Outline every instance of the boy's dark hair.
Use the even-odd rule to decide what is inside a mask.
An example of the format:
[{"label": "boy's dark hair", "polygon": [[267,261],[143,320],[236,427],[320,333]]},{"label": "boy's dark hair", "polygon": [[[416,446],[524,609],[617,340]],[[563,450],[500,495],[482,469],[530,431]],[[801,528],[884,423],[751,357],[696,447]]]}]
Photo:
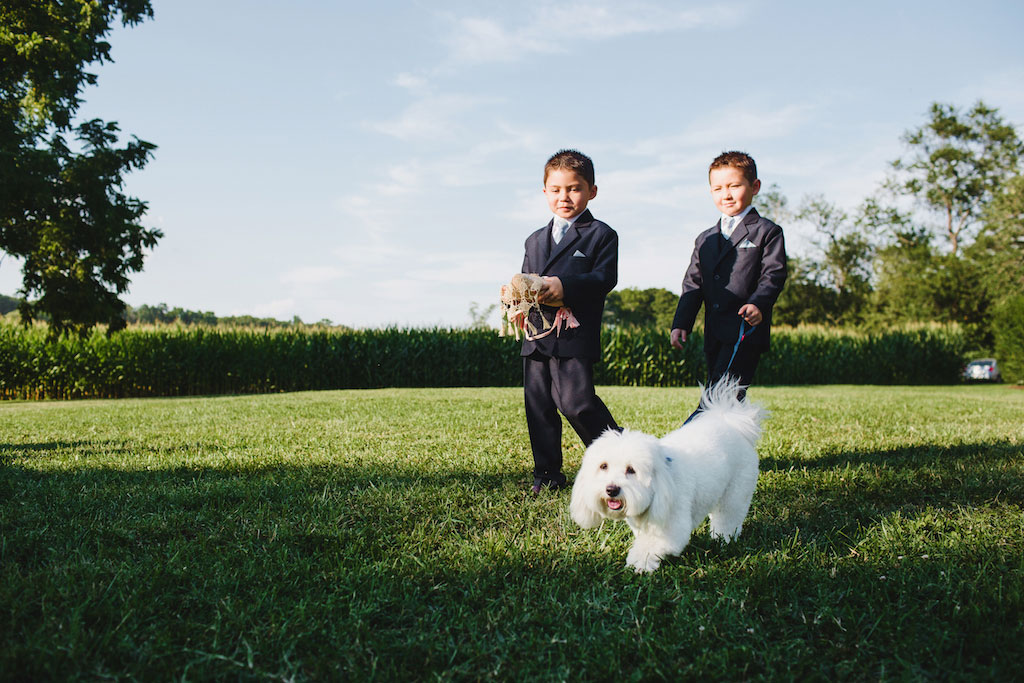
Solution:
[{"label": "boy's dark hair", "polygon": [[757,180],[757,173],[756,164],[753,158],[749,155],[740,151],[728,151],[721,154],[713,160],[709,167],[709,173],[717,168],[732,167],[741,170],[745,178],[751,183]]},{"label": "boy's dark hair", "polygon": [[550,171],[557,170],[566,170],[575,172],[586,181],[592,189],[595,185],[595,174],[593,162],[589,157],[576,150],[570,149],[563,149],[554,154],[546,163],[544,169],[544,179],[545,183]]}]

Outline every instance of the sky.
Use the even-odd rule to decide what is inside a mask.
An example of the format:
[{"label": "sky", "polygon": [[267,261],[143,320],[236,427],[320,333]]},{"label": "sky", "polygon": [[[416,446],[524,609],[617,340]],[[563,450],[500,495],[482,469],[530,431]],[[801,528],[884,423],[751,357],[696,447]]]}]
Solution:
[{"label": "sky", "polygon": [[[776,185],[792,204],[816,194],[850,211],[877,189],[892,161],[906,153],[900,136],[925,123],[933,101],[966,109],[981,99],[1024,133],[1024,4],[1016,0],[811,2],[740,0],[726,3],[640,0],[382,1],[153,0],[154,19],[110,33],[114,62],[95,67],[99,84],[85,89],[80,117],[118,121],[123,132],[158,145],[152,162],[128,176],[125,191],[149,204],[143,224],[165,233],[122,298],[131,306],[166,304],[191,310],[367,327],[467,326],[471,308],[497,304],[499,287],[521,268],[525,238],[551,218],[542,191],[544,161],[559,148],[578,148],[595,160],[598,193],[589,208],[620,234],[619,287],[661,287],[677,292],[697,234],[718,220],[707,187],[707,164],[722,151],[740,148],[754,156],[764,186]],[[813,225],[784,225],[790,255],[810,255]],[[22,280],[17,259],[0,260],[0,293],[14,295]]]}]

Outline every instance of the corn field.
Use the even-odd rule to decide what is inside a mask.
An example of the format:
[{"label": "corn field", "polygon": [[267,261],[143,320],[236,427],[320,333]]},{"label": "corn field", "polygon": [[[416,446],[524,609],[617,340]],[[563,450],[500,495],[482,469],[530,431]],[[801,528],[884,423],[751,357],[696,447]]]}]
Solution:
[{"label": "corn field", "polygon": [[[522,383],[518,342],[489,330],[449,329],[391,329],[352,331],[194,327],[133,327],[109,337],[98,329],[85,339],[71,336],[50,341],[44,327],[25,327],[0,323],[0,399],[59,399],[232,394],[331,389],[399,387],[514,386]],[[773,329],[772,351],[762,357],[755,382],[770,385],[817,384],[944,384],[956,382],[967,340],[957,327],[926,326],[871,334],[817,328]],[[706,377],[700,333],[695,331],[683,352],[670,348],[665,331],[647,328],[620,328],[603,332],[603,360],[595,368],[595,382],[608,385],[659,386],[695,385]]]}]

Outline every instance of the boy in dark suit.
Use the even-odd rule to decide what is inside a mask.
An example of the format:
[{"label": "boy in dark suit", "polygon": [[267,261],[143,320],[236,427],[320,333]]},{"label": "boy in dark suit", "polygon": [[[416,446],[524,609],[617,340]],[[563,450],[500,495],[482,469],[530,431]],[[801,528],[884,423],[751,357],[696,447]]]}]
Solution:
[{"label": "boy in dark suit", "polygon": [[717,224],[697,237],[690,264],[684,276],[681,294],[673,321],[670,336],[672,346],[680,350],[693,328],[698,311],[703,303],[705,312],[704,350],[708,368],[708,387],[727,373],[740,379],[741,399],[753,378],[761,354],[769,348],[771,312],[787,277],[787,261],[782,228],[759,215],[750,204],[760,188],[755,161],[748,154],[733,151],[721,154],[710,164],[709,173],[712,199],[723,215]]},{"label": "boy in dark suit", "polygon": [[557,332],[524,340],[521,353],[524,361],[524,391],[527,422],[535,464],[532,493],[536,495],[545,487],[556,490],[568,484],[562,471],[561,437],[562,433],[561,412],[587,446],[607,429],[619,429],[608,409],[596,394],[593,381],[593,366],[600,356],[600,328],[605,298],[617,282],[618,239],[614,230],[592,216],[586,205],[597,195],[593,163],[588,157],[574,150],[562,150],[547,160],[544,171],[544,194],[555,218],[527,238],[522,272],[539,274],[545,278],[537,300],[542,304],[540,312],[531,312],[531,321],[537,330],[543,330],[540,313],[550,322],[565,308],[563,316],[572,315],[579,326],[560,325]]}]

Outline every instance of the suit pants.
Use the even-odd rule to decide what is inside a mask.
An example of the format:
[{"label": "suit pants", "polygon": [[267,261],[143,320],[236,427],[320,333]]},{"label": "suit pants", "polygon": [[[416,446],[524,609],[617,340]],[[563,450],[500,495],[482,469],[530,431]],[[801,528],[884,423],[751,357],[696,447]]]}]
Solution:
[{"label": "suit pants", "polygon": [[[747,387],[751,385],[763,348],[747,343],[741,343],[737,349],[734,343],[725,343],[713,338],[707,338],[705,342],[705,355],[708,371],[706,386],[710,387],[726,374],[739,379],[740,387],[738,397],[741,401],[745,396]],[[701,411],[700,406],[687,418],[686,423],[691,420]]]},{"label": "suit pants", "polygon": [[735,342],[728,343],[713,338],[705,340],[705,357],[707,362],[708,374],[707,386],[711,386],[719,379],[728,374],[738,379],[742,388],[739,394],[741,401],[745,394],[746,388],[751,384],[763,349],[746,341],[736,347]]},{"label": "suit pants", "polygon": [[593,381],[593,360],[581,358],[559,358],[535,353],[524,358],[524,391],[527,422],[535,464],[534,477],[557,483],[563,483],[561,441],[562,431],[561,412],[587,447],[607,429],[619,429],[608,409],[596,394]]}]

